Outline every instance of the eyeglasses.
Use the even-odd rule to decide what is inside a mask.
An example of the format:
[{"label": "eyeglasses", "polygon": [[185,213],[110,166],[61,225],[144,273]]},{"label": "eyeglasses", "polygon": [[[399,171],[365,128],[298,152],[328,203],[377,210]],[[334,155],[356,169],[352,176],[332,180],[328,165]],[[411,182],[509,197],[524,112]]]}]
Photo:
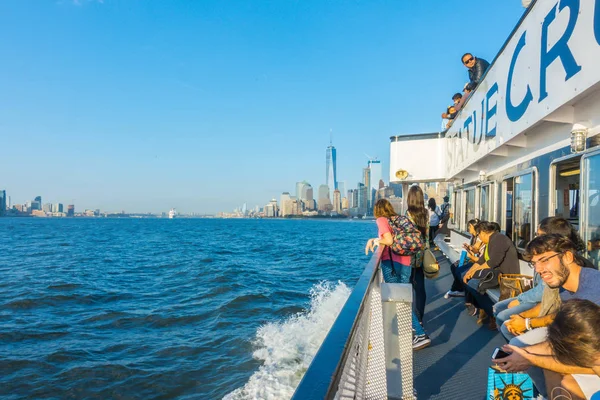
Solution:
[{"label": "eyeglasses", "polygon": [[529,267],[533,269],[535,269],[536,265],[539,264],[543,265],[544,264],[554,257],[561,255],[563,253],[557,253],[553,255],[537,261],[532,261],[528,262]]},{"label": "eyeglasses", "polygon": [[470,57],[470,58],[462,62],[465,64],[467,64],[471,62],[472,61],[474,61],[474,57]]}]

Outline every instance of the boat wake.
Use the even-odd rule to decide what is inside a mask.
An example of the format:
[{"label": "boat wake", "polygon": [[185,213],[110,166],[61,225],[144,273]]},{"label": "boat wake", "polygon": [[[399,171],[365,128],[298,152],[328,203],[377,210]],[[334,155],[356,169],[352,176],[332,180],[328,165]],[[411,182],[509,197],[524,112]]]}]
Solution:
[{"label": "boat wake", "polygon": [[321,282],[310,289],[311,300],[309,309],[304,312],[293,315],[280,322],[268,323],[260,327],[253,342],[256,349],[253,354],[254,359],[262,360],[262,364],[243,387],[237,389],[225,396],[223,400],[270,399],[287,399],[291,398],[297,386],[350,294],[351,290],[343,283]]}]

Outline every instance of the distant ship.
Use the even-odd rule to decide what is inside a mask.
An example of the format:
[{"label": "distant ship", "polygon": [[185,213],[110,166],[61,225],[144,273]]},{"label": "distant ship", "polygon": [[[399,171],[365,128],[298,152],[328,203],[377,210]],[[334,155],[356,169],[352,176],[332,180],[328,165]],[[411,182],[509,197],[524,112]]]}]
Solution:
[{"label": "distant ship", "polygon": [[169,219],[171,219],[175,218],[177,214],[175,209],[173,207],[169,212],[168,217],[169,215]]}]

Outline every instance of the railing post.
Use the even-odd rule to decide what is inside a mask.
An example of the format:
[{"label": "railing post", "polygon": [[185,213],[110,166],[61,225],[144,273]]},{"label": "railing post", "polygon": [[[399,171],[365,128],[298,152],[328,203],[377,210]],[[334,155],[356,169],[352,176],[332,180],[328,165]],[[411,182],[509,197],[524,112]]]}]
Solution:
[{"label": "railing post", "polygon": [[381,288],[385,357],[387,389],[389,399],[415,399],[413,392],[413,360],[412,337],[412,288],[411,284],[382,283]]}]

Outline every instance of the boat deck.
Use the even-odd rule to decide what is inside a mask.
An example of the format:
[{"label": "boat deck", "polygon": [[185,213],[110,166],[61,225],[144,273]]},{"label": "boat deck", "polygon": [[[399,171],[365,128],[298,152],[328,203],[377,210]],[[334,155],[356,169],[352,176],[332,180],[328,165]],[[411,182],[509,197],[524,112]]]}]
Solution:
[{"label": "boat deck", "polygon": [[432,280],[426,280],[427,302],[425,312],[424,325],[432,340],[431,346],[414,353],[414,383],[419,399],[442,399],[446,400],[461,399],[486,400],[487,376],[491,355],[495,347],[501,346],[507,343],[497,331],[490,331],[486,325],[477,325],[475,317],[468,316],[464,304],[463,298],[444,299],[444,295],[451,285],[452,279],[449,263],[441,252],[435,252],[441,267],[439,278]]}]

